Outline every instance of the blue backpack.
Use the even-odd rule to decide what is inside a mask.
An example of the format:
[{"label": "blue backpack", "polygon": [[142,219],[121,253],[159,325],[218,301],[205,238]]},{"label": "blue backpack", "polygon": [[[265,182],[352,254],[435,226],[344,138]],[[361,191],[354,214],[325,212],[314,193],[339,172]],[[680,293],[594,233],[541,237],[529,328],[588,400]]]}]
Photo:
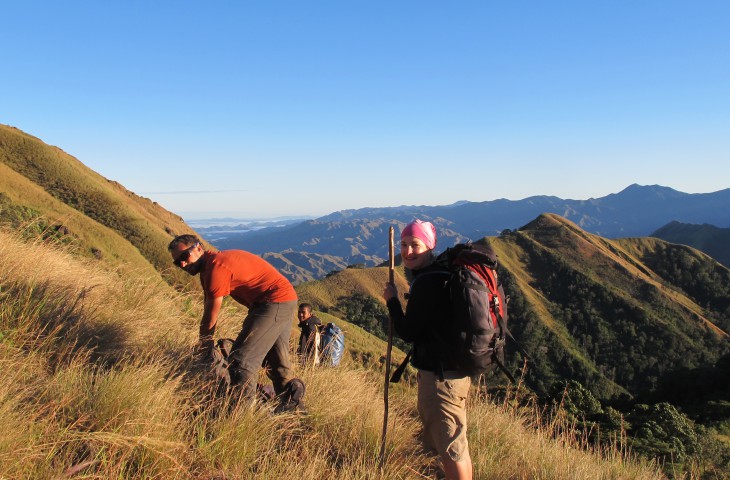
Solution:
[{"label": "blue backpack", "polygon": [[322,330],[320,336],[320,347],[321,357],[320,364],[330,366],[338,366],[343,356],[345,346],[344,341],[344,334],[341,329],[334,324],[330,322]]}]

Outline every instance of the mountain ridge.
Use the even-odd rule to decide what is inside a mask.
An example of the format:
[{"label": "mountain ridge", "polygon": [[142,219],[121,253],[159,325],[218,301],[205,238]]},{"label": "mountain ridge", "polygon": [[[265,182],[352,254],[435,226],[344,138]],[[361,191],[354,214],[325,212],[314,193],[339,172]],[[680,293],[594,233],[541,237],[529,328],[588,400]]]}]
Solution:
[{"label": "mountain ridge", "polygon": [[[730,188],[711,193],[689,194],[659,185],[644,186],[633,184],[617,193],[586,200],[564,200],[554,196],[535,196],[516,201],[502,199],[480,202],[465,202],[444,206],[406,206],[367,208],[340,211],[285,227],[247,232],[214,241],[214,245],[221,249],[239,248],[261,254],[292,252],[299,254],[328,254],[340,258],[337,263],[346,264],[363,263],[369,266],[380,264],[387,256],[387,229],[391,225],[401,228],[415,218],[431,221],[439,231],[438,250],[463,241],[473,241],[524,225],[543,213],[557,214],[572,221],[586,231],[609,238],[646,236],[671,220],[688,219],[730,227]],[[322,277],[306,265],[293,261],[300,269],[300,278],[313,279]],[[315,269],[323,272],[328,268],[320,266]]]},{"label": "mountain ridge", "polygon": [[[497,251],[504,270],[502,277],[505,287],[513,297],[527,297],[527,302],[510,303],[510,316],[514,321],[512,330],[534,356],[538,371],[545,367],[539,364],[552,364],[551,371],[562,372],[565,378],[580,378],[581,382],[610,397],[625,389],[633,395],[642,395],[672,368],[707,363],[706,354],[712,351],[714,360],[727,351],[730,319],[723,303],[730,299],[730,271],[703,253],[685,246],[669,244],[658,239],[608,239],[586,232],[569,220],[553,214],[544,214],[517,231],[485,240]],[[696,265],[697,272],[711,272],[719,277],[713,283],[719,290],[707,297],[677,280],[682,277],[663,271],[675,262],[655,257],[665,256]],[[538,324],[551,330],[568,356],[555,355],[553,348],[543,353],[543,344],[531,336],[524,337],[526,331],[534,332]],[[662,353],[666,344],[675,344],[674,349],[684,352],[685,358],[673,358],[673,364],[658,365],[669,360],[660,360],[652,367],[652,361],[640,362],[628,360],[633,356],[674,356],[676,353]],[[550,371],[537,376],[549,379]],[[587,365],[580,362],[587,358],[593,359]],[[536,335],[545,343],[547,337]]]}]

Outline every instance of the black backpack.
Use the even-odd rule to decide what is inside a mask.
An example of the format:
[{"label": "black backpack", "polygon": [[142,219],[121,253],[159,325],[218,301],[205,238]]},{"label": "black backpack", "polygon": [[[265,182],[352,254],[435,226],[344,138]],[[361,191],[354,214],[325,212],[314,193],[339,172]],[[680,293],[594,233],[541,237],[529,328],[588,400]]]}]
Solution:
[{"label": "black backpack", "polygon": [[[509,298],[505,294],[497,273],[497,257],[491,247],[469,243],[454,245],[438,256],[435,263],[443,268],[431,274],[441,274],[445,276],[444,288],[448,289],[452,313],[448,330],[451,334],[447,340],[450,344],[451,354],[462,369],[473,375],[483,374],[499,367],[514,384],[515,380],[504,364],[504,350],[507,337],[511,338],[527,360],[529,357],[509,331],[507,327],[507,306]],[[409,353],[404,363],[395,372],[391,381],[397,382],[412,353]]]}]

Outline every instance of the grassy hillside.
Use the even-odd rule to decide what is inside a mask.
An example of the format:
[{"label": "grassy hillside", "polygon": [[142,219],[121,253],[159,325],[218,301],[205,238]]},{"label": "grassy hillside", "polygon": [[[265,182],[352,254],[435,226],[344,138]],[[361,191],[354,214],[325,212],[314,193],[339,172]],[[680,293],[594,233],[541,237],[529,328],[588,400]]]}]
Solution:
[{"label": "grassy hillside", "polygon": [[[723,306],[730,297],[730,272],[705,255],[655,239],[608,240],[585,232],[571,222],[557,215],[548,214],[542,216],[519,230],[489,240],[499,254],[503,272],[502,278],[512,299],[510,313],[513,330],[535,358],[531,381],[538,392],[548,393],[551,389],[550,383],[565,379],[575,379],[587,386],[600,398],[607,399],[632,396],[653,390],[661,377],[677,369],[712,363],[728,350],[728,311]],[[654,251],[681,254],[684,259],[714,272],[720,272],[716,278],[700,285],[705,287],[700,298],[681,277],[662,270],[658,263],[649,261]]]},{"label": "grassy hillside", "polygon": [[0,163],[0,222],[13,228],[27,230],[30,237],[40,233],[57,238],[63,237],[64,241],[77,247],[78,252],[90,258],[98,258],[113,266],[118,266],[124,264],[150,273],[155,271],[154,267],[144,258],[136,248],[116,232],[100,224],[48,194],[44,189],[13,170],[5,164]]},{"label": "grassy hillside", "polygon": [[[654,390],[662,378],[677,370],[712,364],[728,351],[728,332],[730,328],[730,271],[697,251],[651,238],[610,240],[588,233],[558,215],[545,214],[519,230],[482,240],[491,244],[499,255],[501,277],[511,298],[509,308],[511,329],[534,358],[528,382],[541,395],[548,395],[568,378],[578,380],[602,400],[631,399]],[[382,289],[387,277],[387,268],[377,267],[365,269],[349,268],[318,281],[308,282],[296,286],[300,297],[324,311],[334,308],[342,298],[358,294],[369,296],[381,302]],[[400,292],[408,291],[402,268],[398,266],[397,283]],[[514,353],[509,356],[509,366],[516,371],[521,367],[521,357]],[[684,264],[694,265],[682,273],[666,267]]]},{"label": "grassy hillside", "polygon": [[[266,408],[252,409],[223,400],[211,401],[202,373],[193,371],[189,358],[196,335],[200,301],[198,297],[179,293],[155,276],[125,275],[103,268],[94,260],[71,255],[61,243],[26,242],[16,233],[0,231],[0,364],[0,404],[4,425],[0,437],[0,478],[262,478],[415,479],[435,476],[437,460],[419,447],[414,393],[406,382],[391,395],[390,422],[385,469],[381,473],[376,466],[382,417],[382,376],[360,366],[359,358],[377,358],[383,350],[383,343],[335,318],[347,331],[348,351],[360,351],[363,355],[350,355],[340,368],[296,368],[307,385],[308,415],[272,415]],[[559,424],[542,421],[536,411],[491,404],[475,395],[471,403],[470,436],[477,478],[530,478],[662,479],[656,467],[629,458],[619,450],[593,451]],[[224,310],[222,336],[236,330],[241,312],[232,306]],[[334,320],[323,313],[323,321]]]},{"label": "grassy hillside", "polygon": [[[0,408],[7,427],[0,435],[0,478],[52,478],[84,475],[99,478],[422,478],[433,474],[437,460],[419,448],[412,376],[392,389],[392,430],[385,473],[378,472],[375,464],[381,420],[384,342],[342,319],[342,301],[359,296],[380,302],[387,269],[346,268],[321,280],[296,286],[301,300],[312,303],[323,322],[335,321],[345,332],[348,353],[340,369],[296,367],[308,386],[309,416],[271,416],[267,409],[253,409],[211,400],[209,386],[189,361],[201,312],[199,295],[179,286],[193,286],[198,281],[171,267],[166,245],[173,234],[192,232],[179,217],[93,172],[71,156],[13,128],[0,126],[0,339]],[[652,239],[610,241],[588,234],[563,218],[546,214],[520,230],[489,239],[501,257],[503,279],[511,296],[512,329],[536,359],[526,379],[539,395],[553,394],[565,379],[578,379],[601,399],[631,398],[665,383],[676,369],[688,370],[715,362],[727,349],[727,332],[730,328],[730,278],[728,270],[696,251]],[[513,478],[660,478],[657,468],[629,458],[622,443],[606,444],[595,451],[569,418],[521,405],[513,393],[497,406],[476,389],[470,404],[470,427],[477,478],[501,478],[507,470]],[[235,336],[246,309],[226,300],[218,335]],[[395,279],[401,294],[408,289],[401,267]],[[510,368],[518,369],[517,355],[510,355]],[[682,467],[691,473],[697,464],[691,460]],[[399,363],[404,353],[395,349],[393,363]],[[293,346],[299,331],[292,321]]]},{"label": "grassy hillside", "polygon": [[[367,295],[382,301],[382,295],[385,284],[388,280],[388,267],[375,267],[366,269],[350,268],[335,273],[321,280],[304,283],[297,286],[297,290],[301,299],[315,305],[319,310],[334,307],[342,296],[350,296],[356,293]],[[408,285],[404,275],[402,267],[396,267],[395,283],[401,293],[408,291]]]},{"label": "grassy hillside", "polygon": [[[65,152],[13,127],[0,125],[0,204],[0,220],[7,222],[19,216],[29,221],[41,218],[55,229],[63,226],[64,235],[69,235],[82,251],[115,265],[128,263],[138,268],[148,269],[148,263],[172,282],[190,283],[184,275],[171,268],[166,246],[173,234],[193,232],[180,217],[171,213],[150,200],[133,194],[117,183],[99,175]],[[130,244],[136,251],[130,250]]]}]

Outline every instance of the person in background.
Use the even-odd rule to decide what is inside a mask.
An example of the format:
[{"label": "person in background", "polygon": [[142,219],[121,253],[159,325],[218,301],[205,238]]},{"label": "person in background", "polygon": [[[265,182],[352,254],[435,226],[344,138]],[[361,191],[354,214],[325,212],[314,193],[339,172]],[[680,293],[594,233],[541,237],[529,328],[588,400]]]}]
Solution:
[{"label": "person in background", "polygon": [[431,223],[415,220],[407,225],[401,232],[400,250],[404,267],[412,274],[408,303],[404,312],[394,283],[386,283],[383,295],[396,332],[404,340],[413,344],[413,352],[411,363],[417,370],[417,407],[423,427],[424,444],[439,453],[447,479],[472,479],[473,469],[467,439],[466,403],[471,383],[469,374],[460,370],[445,340],[450,337],[444,327],[451,315],[450,302],[444,283],[449,273],[435,264],[434,250],[437,240],[436,229]]},{"label": "person in background", "polygon": [[299,342],[298,353],[303,364],[312,362],[317,366],[319,358],[319,329],[322,324],[321,320],[312,313],[312,305],[308,303],[303,303],[299,305],[298,314],[299,321],[298,325],[301,330]]},{"label": "person in background", "polygon": [[228,359],[232,390],[239,390],[243,397],[252,401],[256,398],[258,371],[264,365],[280,402],[277,411],[295,411],[304,409],[303,399],[305,387],[300,379],[294,378],[289,357],[289,341],[293,316],[298,300],[296,292],[290,282],[270,264],[258,256],[242,250],[228,250],[217,252],[206,250],[195,235],[181,235],[174,238],[168,246],[174,264],[191,275],[199,275],[204,295],[204,308],[199,331],[198,354],[208,355],[214,347],[213,339],[224,296],[229,296],[249,309],[242,328],[234,342]]}]

